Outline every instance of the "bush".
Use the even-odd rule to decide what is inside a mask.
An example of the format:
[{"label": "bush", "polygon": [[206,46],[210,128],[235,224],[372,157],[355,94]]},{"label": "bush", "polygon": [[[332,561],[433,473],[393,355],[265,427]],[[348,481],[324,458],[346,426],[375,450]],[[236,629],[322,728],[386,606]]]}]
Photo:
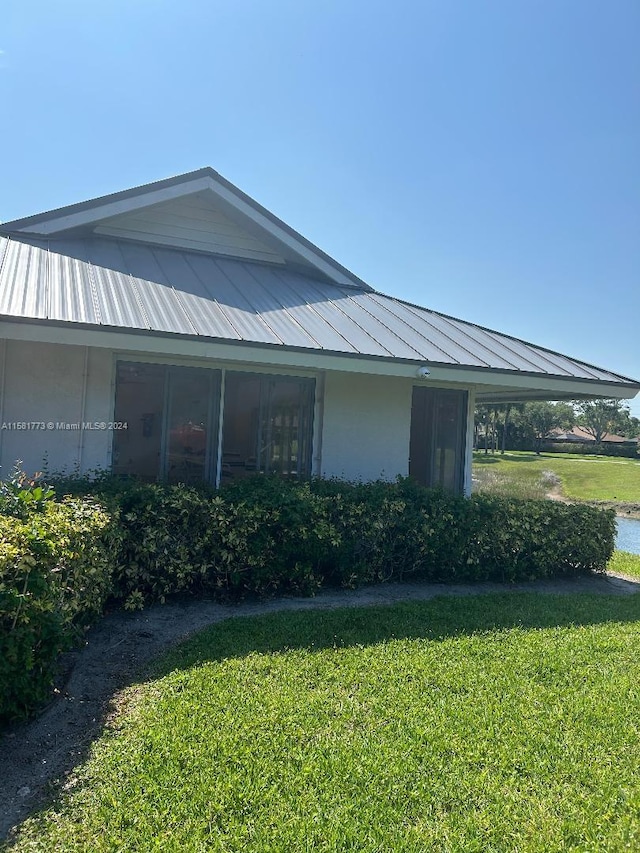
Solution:
[{"label": "bush", "polygon": [[620,443],[604,442],[599,445],[594,443],[586,442],[543,442],[541,446],[542,452],[549,453],[566,453],[586,455],[599,455],[611,457],[619,457],[637,459],[640,451],[637,444],[626,444]]},{"label": "bush", "polygon": [[361,484],[337,480],[289,481],[273,477],[254,477],[225,486],[218,492],[190,487],[111,482],[100,497],[120,518],[121,544],[114,573],[113,594],[131,609],[178,592],[205,593],[227,597],[295,592],[310,594],[323,585],[350,586],[391,580],[418,579],[438,581],[521,580],[603,570],[612,552],[615,532],[613,513],[587,507],[478,495],[469,499],[419,487],[410,480]]},{"label": "bush", "polygon": [[70,499],[60,503],[48,502],[41,506],[35,501],[31,510],[20,510],[21,518],[0,514],[0,722],[25,717],[49,695],[55,672],[55,663],[60,652],[71,646],[85,626],[100,613],[111,590],[114,560],[117,549],[117,536],[108,516],[94,501]]},{"label": "bush", "polygon": [[[323,585],[347,587],[393,580],[467,581],[517,581],[604,570],[614,548],[614,512],[549,502],[476,495],[470,499],[420,487],[410,480],[362,484],[333,480],[293,481],[259,476],[225,486],[218,493],[208,488],[148,484],[104,478],[97,482],[65,481],[64,491],[75,490],[80,497],[63,496],[54,501],[46,489],[29,496],[21,495],[22,487],[4,492],[4,515],[0,515],[0,719],[12,719],[26,714],[47,696],[52,681],[56,657],[103,608],[109,597],[131,610],[176,593],[204,594],[226,598],[283,593],[311,594]],[[99,502],[86,495],[93,489]],[[33,482],[26,490],[42,488]]]}]

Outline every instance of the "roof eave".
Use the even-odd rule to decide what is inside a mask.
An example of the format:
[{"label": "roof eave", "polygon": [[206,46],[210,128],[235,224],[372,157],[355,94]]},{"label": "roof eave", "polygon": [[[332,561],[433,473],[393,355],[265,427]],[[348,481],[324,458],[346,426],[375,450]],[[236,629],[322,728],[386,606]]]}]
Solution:
[{"label": "roof eave", "polygon": [[[26,318],[0,315],[0,337],[15,339],[125,349],[162,353],[168,356],[183,355],[191,351],[203,358],[218,358],[220,352],[238,361],[238,351],[243,349],[253,354],[253,358],[242,359],[294,365],[319,370],[341,370],[402,376],[418,381],[417,369],[427,364],[424,360],[315,349],[279,344],[232,340],[189,334],[134,328],[113,327],[38,318]],[[512,402],[535,399],[588,399],[605,398],[632,399],[640,390],[640,382],[625,379],[617,380],[594,379],[494,368],[481,368],[471,365],[428,362],[429,377],[420,383],[452,384],[475,388],[478,402]],[[42,335],[43,327],[51,331],[47,337]]]}]

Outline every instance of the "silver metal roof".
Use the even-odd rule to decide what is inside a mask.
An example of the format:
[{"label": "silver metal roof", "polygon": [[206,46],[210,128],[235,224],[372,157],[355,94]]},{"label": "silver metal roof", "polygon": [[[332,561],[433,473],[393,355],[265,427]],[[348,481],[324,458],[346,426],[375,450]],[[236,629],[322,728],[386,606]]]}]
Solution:
[{"label": "silver metal roof", "polygon": [[633,380],[491,330],[416,306],[377,292],[322,281],[284,267],[216,257],[212,255],[107,238],[36,239],[21,237],[0,237],[0,316],[176,334],[374,357],[395,358],[423,363],[470,367],[637,385]]}]

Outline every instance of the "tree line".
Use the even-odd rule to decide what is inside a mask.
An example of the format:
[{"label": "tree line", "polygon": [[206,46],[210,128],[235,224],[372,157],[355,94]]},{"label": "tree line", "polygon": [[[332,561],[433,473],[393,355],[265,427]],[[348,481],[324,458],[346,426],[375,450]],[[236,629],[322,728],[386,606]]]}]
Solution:
[{"label": "tree line", "polygon": [[506,449],[533,449],[539,453],[545,441],[552,440],[552,431],[557,428],[567,431],[578,425],[600,446],[607,435],[617,435],[632,439],[640,436],[640,419],[631,415],[627,404],[620,400],[605,399],[583,401],[553,402],[539,401],[523,403],[479,404],[476,408],[475,414],[474,447],[487,451],[504,453]]}]

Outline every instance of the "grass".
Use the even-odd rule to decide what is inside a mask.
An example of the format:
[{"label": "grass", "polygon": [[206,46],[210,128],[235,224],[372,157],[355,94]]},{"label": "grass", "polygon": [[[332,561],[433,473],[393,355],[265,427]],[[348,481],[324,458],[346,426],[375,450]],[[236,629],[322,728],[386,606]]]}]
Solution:
[{"label": "grass", "polygon": [[636,460],[590,455],[564,454],[540,454],[512,451],[504,454],[486,455],[482,452],[475,452],[473,473],[478,482],[478,490],[488,490],[501,494],[508,494],[523,497],[543,497],[555,485],[561,486],[563,496],[575,500],[596,501],[601,500],[636,503],[640,504],[640,460]]},{"label": "grass", "polygon": [[630,553],[616,550],[607,567],[611,571],[619,573],[635,578],[640,578],[640,555]]},{"label": "grass", "polygon": [[640,597],[508,594],[444,599],[385,607],[286,613],[222,622],[176,649],[158,665],[151,680],[128,691],[117,725],[96,743],[91,756],[58,804],[26,822],[16,845],[16,851],[372,851],[614,851],[640,849]]}]

